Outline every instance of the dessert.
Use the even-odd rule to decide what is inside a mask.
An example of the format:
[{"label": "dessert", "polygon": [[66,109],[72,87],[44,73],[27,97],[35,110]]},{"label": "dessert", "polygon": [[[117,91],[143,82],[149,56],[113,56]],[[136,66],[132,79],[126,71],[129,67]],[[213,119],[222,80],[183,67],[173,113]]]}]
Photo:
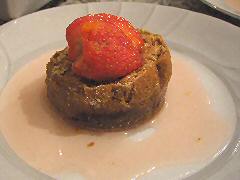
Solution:
[{"label": "dessert", "polygon": [[65,116],[76,121],[80,127],[87,129],[102,130],[121,130],[131,128],[137,126],[162,107],[164,103],[167,86],[171,76],[172,70],[170,53],[166,44],[160,35],[150,33],[146,31],[134,29],[131,24],[124,19],[116,16],[103,14],[85,16],[76,20],[67,28],[66,35],[69,46],[63,50],[55,53],[47,65],[47,76],[46,81],[48,98],[53,105]]},{"label": "dessert", "polygon": [[[5,140],[20,158],[36,169],[56,179],[71,179],[75,178],[84,179],[146,179],[166,177],[167,179],[182,178],[184,174],[190,176],[206,167],[222,154],[233,137],[236,128],[235,107],[231,95],[221,81],[207,68],[197,61],[199,54],[194,55],[194,51],[183,47],[176,47],[177,50],[191,53],[190,57],[179,54],[173,50],[171,55],[174,60],[173,71],[166,95],[166,107],[149,121],[140,127],[122,132],[96,133],[79,130],[61,118],[61,114],[53,111],[46,95],[47,90],[44,83],[46,76],[46,65],[54,51],[43,54],[15,73],[1,93],[0,110],[0,128]],[[78,68],[73,70],[71,65],[71,71],[83,81],[103,85],[119,81],[126,76],[117,78],[111,78],[105,81],[86,79],[77,74]],[[78,60],[78,53],[70,59],[72,65]],[[139,72],[142,66],[133,71]],[[196,59],[190,59],[195,55]],[[56,40],[52,38],[49,42]],[[13,62],[17,69],[17,64]],[[68,57],[70,53],[66,52]]]}]

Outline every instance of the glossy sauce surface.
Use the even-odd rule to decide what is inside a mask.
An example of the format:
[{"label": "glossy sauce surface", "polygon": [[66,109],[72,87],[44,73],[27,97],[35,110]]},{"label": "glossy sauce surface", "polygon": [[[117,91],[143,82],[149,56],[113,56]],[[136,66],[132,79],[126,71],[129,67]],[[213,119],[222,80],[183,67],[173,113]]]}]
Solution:
[{"label": "glossy sauce surface", "polygon": [[206,161],[213,157],[226,143],[230,139],[233,129],[232,125],[221,118],[213,109],[209,98],[198,76],[187,62],[177,57],[173,57],[173,73],[167,93],[165,107],[158,113],[147,123],[137,128],[127,132],[109,133],[92,133],[83,131],[75,128],[62,119],[54,110],[49,103],[46,96],[45,77],[45,70],[46,64],[53,53],[48,53],[31,62],[15,74],[3,91],[0,100],[0,125],[1,131],[10,145],[19,156],[32,166],[52,176],[59,176],[59,174],[80,174],[88,179],[113,179],[128,179],[141,176],[163,167],[170,167],[179,166],[186,164]]}]

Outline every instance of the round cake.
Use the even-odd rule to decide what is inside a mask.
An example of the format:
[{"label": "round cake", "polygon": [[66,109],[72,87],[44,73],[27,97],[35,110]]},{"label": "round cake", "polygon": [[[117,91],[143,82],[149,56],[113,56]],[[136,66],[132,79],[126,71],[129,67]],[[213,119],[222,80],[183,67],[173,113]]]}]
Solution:
[{"label": "round cake", "polygon": [[143,30],[139,30],[144,43],[142,50],[143,64],[142,66],[125,76],[114,80],[98,81],[92,80],[82,77],[72,71],[73,61],[69,60],[68,47],[61,51],[55,53],[47,65],[47,78],[46,76],[47,94],[48,98],[53,105],[62,115],[75,121],[79,127],[85,129],[111,131],[128,129],[129,128],[135,127],[146,120],[163,106],[165,101],[165,96],[167,88],[172,72],[171,56],[168,47],[160,35],[150,33]]}]

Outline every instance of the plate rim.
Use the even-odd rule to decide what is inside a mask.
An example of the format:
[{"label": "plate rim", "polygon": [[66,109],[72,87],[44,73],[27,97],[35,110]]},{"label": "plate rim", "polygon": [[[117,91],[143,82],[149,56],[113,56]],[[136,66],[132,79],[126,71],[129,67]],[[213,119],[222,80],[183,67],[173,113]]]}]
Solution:
[{"label": "plate rim", "polygon": [[199,0],[208,6],[214,9],[227,15],[237,19],[240,20],[240,14],[237,13],[233,11],[227,10],[222,7],[219,6],[207,0]]},{"label": "plate rim", "polygon": [[[80,6],[79,4],[72,4],[74,5],[69,5],[65,6],[57,7],[44,10],[38,12],[23,16],[23,17],[13,20],[1,26],[0,27],[0,33],[1,35],[3,28],[5,32],[9,27],[7,26],[9,25],[15,22],[15,21],[20,19],[24,21],[24,18],[29,17],[34,14],[41,14],[39,15],[46,14],[44,13],[60,8],[58,9],[66,7],[71,8],[70,6]],[[231,27],[232,28],[236,28],[240,35],[240,28],[230,23],[220,19],[204,14],[196,12],[189,10],[185,10],[180,8],[164,6],[162,7],[167,8],[171,8],[183,11],[186,11],[190,13],[188,14],[198,14],[198,16],[204,16],[208,18],[215,19],[214,21],[223,23],[227,26]],[[131,2],[130,2],[121,2],[122,5],[122,3],[126,3],[135,4]],[[135,3],[137,4],[146,4],[150,5],[147,3]],[[93,3],[87,3],[83,5],[86,5],[91,4]],[[108,2],[106,3],[111,3],[115,4],[115,2]],[[161,5],[153,5],[156,6],[163,6]],[[97,2],[92,2],[95,3]],[[83,4],[80,5],[82,6]]]},{"label": "plate rim", "polygon": [[[123,2],[112,2],[108,1],[110,2],[90,2],[86,3],[68,4],[63,6],[59,6],[46,9],[27,14],[15,19],[13,19],[4,24],[0,25],[0,33],[10,25],[16,21],[23,20],[28,17],[34,15],[41,15],[50,11],[53,11],[58,9],[75,7],[76,6],[87,6],[87,10],[89,10],[88,7],[89,4],[100,4],[98,3],[105,4],[139,4],[153,6],[159,6],[165,8],[174,9],[191,13],[213,19],[216,21],[221,21],[219,22],[225,23],[233,27],[238,29],[240,33],[240,29],[238,26],[231,23],[222,19],[206,14],[187,9],[179,8],[180,7],[168,6],[159,4],[155,4],[143,2],[127,2],[129,1]],[[208,3],[207,0],[199,0],[201,1],[205,3],[205,2]],[[215,6],[210,3],[209,5],[214,7]],[[240,19],[240,16],[239,17]]]}]

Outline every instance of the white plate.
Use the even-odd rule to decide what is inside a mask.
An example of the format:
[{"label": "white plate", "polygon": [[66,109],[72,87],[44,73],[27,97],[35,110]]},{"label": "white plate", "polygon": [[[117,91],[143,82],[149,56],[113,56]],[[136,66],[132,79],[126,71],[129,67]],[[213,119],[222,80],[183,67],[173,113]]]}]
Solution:
[{"label": "white plate", "polygon": [[[240,19],[240,1],[238,0],[200,0],[209,6],[215,9],[231,16],[236,18]],[[235,5],[238,4],[238,7]]]},{"label": "white plate", "polygon": [[[189,179],[211,179],[215,180],[232,179],[239,179],[240,175],[240,153],[238,150],[239,143],[240,123],[239,114],[240,106],[240,29],[230,24],[220,20],[204,15],[180,9],[170,7],[158,6],[152,4],[132,3],[89,3],[55,8],[38,12],[15,20],[0,27],[0,88],[3,88],[6,83],[17,70],[23,65],[41,54],[57,48],[61,48],[65,46],[65,28],[72,20],[78,17],[89,13],[106,12],[123,16],[130,20],[135,25],[156,33],[162,34],[172,49],[177,52],[188,56],[206,66],[222,80],[234,99],[235,107],[238,112],[238,120],[233,138],[223,153],[208,166],[189,177]],[[0,134],[0,179],[48,179],[46,176],[31,168],[18,158],[8,146],[3,137]]]}]

